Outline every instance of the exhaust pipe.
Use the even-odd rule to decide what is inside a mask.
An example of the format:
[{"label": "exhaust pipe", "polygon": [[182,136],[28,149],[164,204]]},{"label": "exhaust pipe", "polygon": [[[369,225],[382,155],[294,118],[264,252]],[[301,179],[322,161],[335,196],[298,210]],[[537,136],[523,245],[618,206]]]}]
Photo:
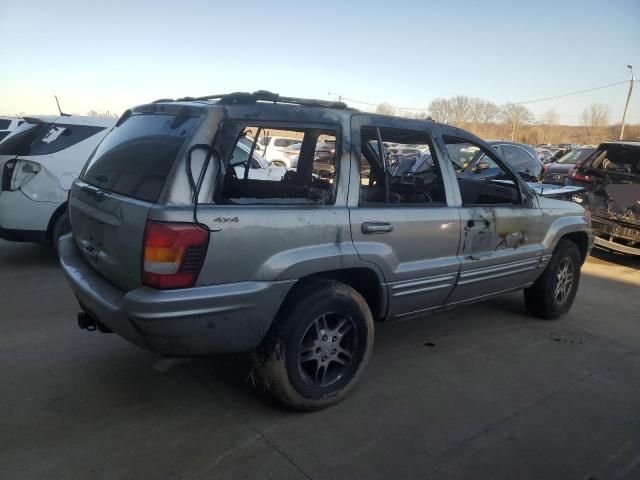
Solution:
[{"label": "exhaust pipe", "polygon": [[77,315],[77,319],[78,325],[80,329],[85,329],[89,331],[95,331],[97,328],[96,322],[85,312],[79,312]]},{"label": "exhaust pipe", "polygon": [[85,312],[78,312],[77,317],[78,327],[81,329],[85,329],[88,331],[93,331],[97,330],[103,333],[112,333],[114,332],[101,323],[94,320]]}]

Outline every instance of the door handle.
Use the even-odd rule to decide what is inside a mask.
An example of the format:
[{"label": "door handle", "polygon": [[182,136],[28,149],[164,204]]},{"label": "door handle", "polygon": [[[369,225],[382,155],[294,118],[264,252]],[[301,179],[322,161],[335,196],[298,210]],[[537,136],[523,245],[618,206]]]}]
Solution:
[{"label": "door handle", "polygon": [[367,234],[386,233],[393,231],[393,225],[385,222],[364,222],[361,226],[361,230],[363,234]]}]

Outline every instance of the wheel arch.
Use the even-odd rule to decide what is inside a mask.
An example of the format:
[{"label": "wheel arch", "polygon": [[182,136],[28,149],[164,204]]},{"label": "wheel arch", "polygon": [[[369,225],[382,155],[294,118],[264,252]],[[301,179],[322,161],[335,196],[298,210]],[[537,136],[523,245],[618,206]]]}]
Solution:
[{"label": "wheel arch", "polygon": [[371,268],[365,267],[352,267],[346,268],[315,272],[300,278],[292,287],[283,300],[281,308],[293,297],[298,289],[310,282],[323,279],[327,279],[337,281],[348,285],[362,295],[369,306],[374,320],[380,321],[385,318],[387,310],[387,301],[386,288],[380,273]]},{"label": "wheel arch", "polygon": [[580,253],[581,259],[583,264],[585,262],[589,252],[589,237],[586,231],[575,231],[566,234],[561,237],[561,239],[565,239],[572,242],[577,246]]}]

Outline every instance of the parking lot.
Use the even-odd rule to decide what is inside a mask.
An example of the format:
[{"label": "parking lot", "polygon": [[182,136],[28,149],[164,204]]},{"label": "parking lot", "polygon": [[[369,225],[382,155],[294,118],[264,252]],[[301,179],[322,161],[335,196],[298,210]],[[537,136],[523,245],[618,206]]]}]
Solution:
[{"label": "parking lot", "polygon": [[571,313],[557,322],[544,322],[527,316],[519,294],[399,324],[377,325],[374,356],[361,384],[349,398],[331,409],[308,414],[289,412],[252,387],[247,359],[242,356],[184,362],[166,371],[159,359],[113,335],[80,331],[76,325],[77,305],[51,250],[44,246],[0,242],[0,386],[0,476],[4,479],[152,478],[157,479],[250,478],[413,478],[640,479],[640,261],[604,254],[590,258],[584,268],[581,287]]}]

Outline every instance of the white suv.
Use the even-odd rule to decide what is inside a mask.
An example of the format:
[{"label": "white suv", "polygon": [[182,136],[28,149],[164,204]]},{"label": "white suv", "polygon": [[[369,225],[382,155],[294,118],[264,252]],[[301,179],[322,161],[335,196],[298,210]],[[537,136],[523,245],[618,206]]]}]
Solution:
[{"label": "white suv", "polygon": [[5,137],[19,126],[25,122],[22,118],[12,117],[8,117],[0,116],[0,141],[5,138]]},{"label": "white suv", "polygon": [[1,178],[0,201],[0,237],[12,241],[37,242],[52,242],[55,246],[59,236],[69,231],[69,225],[66,213],[66,204],[69,188],[95,148],[115,123],[116,119],[100,117],[52,116],[24,117],[24,122],[0,142],[0,166]]}]

